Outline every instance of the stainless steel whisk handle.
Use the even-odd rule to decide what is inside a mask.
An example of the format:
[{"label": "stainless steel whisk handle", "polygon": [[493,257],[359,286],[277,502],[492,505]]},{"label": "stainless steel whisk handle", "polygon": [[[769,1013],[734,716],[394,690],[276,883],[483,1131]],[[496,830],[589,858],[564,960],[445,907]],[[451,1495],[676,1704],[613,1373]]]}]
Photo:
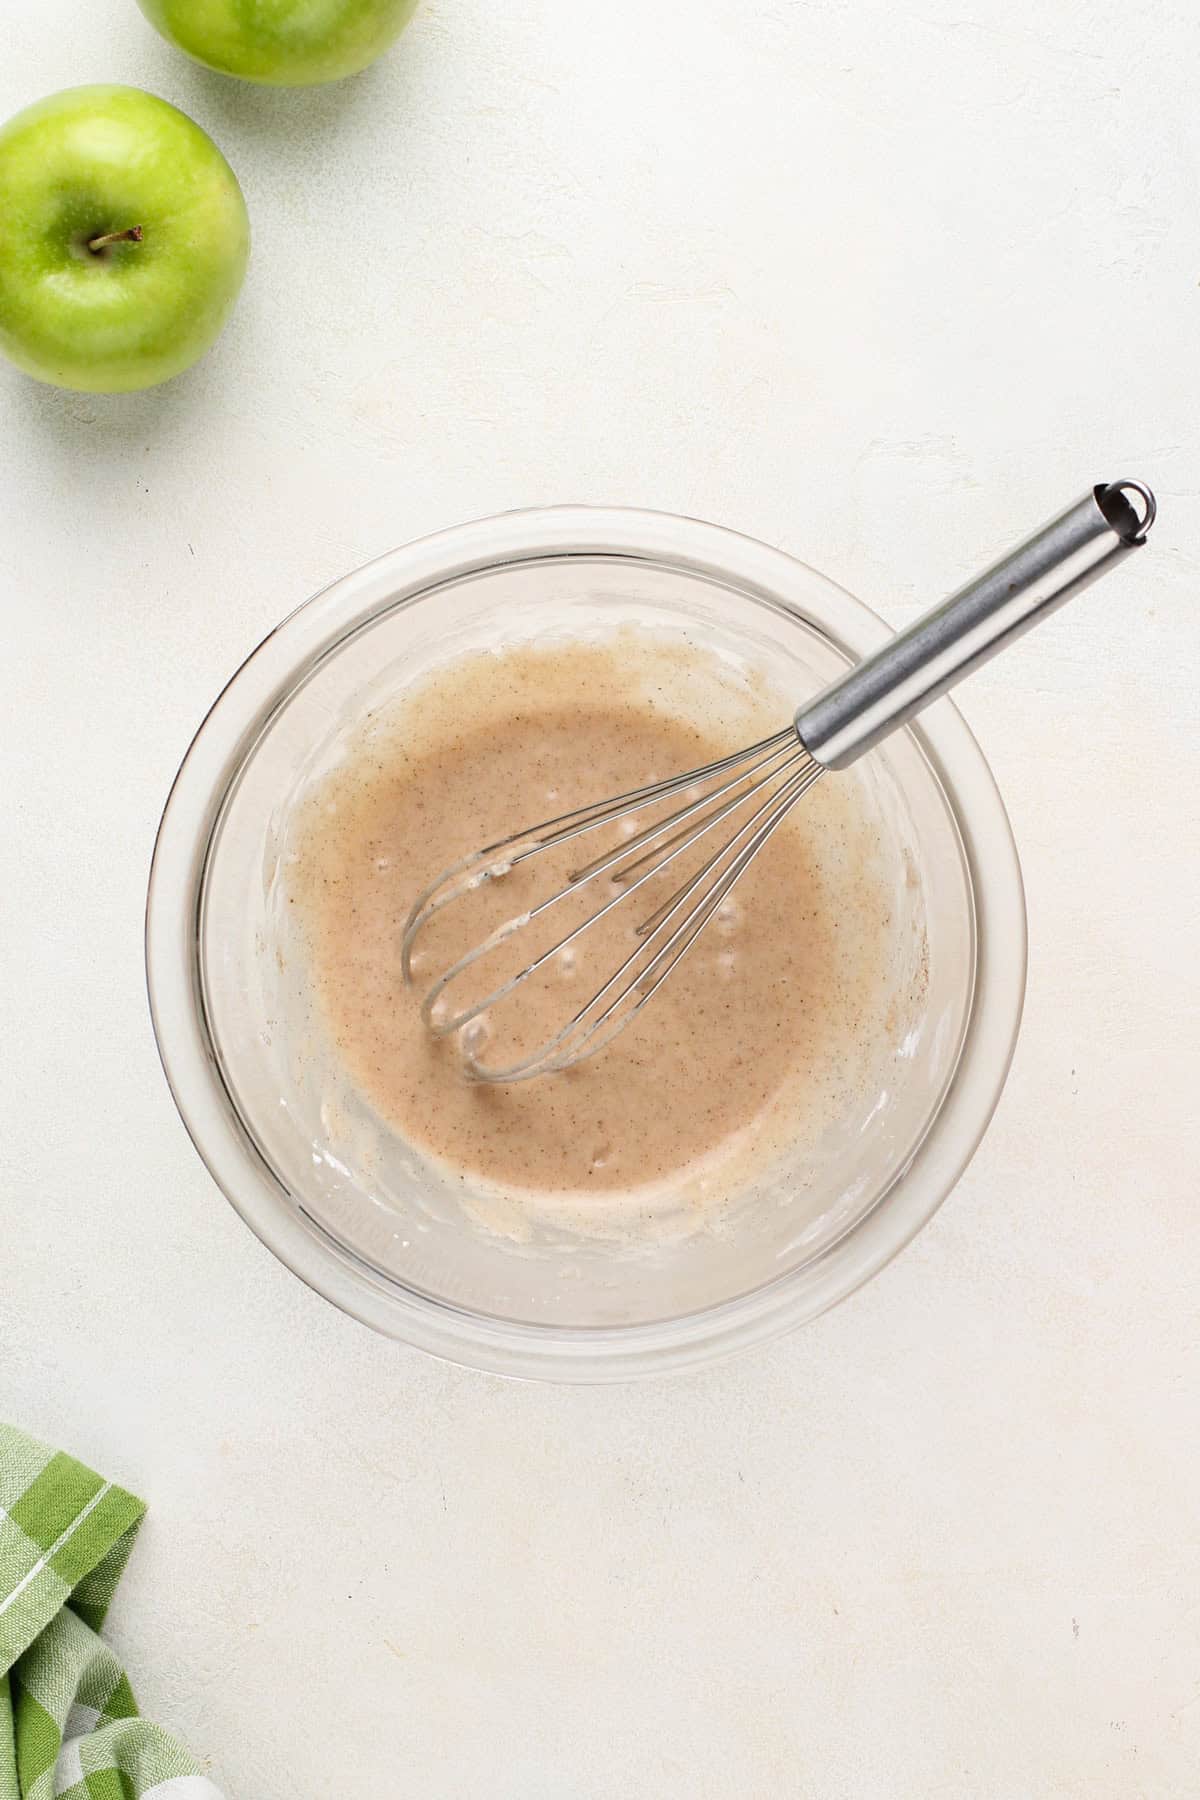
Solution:
[{"label": "stainless steel whisk handle", "polygon": [[1157,511],[1151,489],[1132,479],[1098,485],[992,567],[842,677],[795,714],[796,734],[815,761],[832,770],[846,767],[966,676],[1144,543]]}]

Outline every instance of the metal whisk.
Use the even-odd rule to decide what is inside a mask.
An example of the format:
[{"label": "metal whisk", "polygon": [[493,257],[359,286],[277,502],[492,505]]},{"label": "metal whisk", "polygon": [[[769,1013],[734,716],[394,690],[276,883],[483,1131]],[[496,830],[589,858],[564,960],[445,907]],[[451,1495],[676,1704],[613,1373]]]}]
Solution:
[{"label": "metal whisk", "polygon": [[[426,1024],[438,1037],[462,1032],[466,1073],[478,1080],[504,1084],[567,1069],[600,1050],[641,1011],[680,963],[774,831],[826,771],[845,768],[1142,543],[1157,514],[1153,493],[1143,483],[1125,480],[1098,485],[1011,553],[802,707],[788,727],[754,745],[705,765],[562,815],[489,844],[445,871],[415,902],[403,936],[402,963],[405,984],[413,985],[415,942],[444,908],[605,827],[617,828],[617,841],[568,873],[565,883],[505,920],[433,979],[420,1009]],[[593,994],[554,1034],[506,1066],[488,1066],[472,1041],[482,1018],[574,946],[596,924],[659,882],[698,844],[703,861],[663,898],[651,891],[647,916],[637,921],[634,947]],[[454,1007],[448,992],[471,969],[591,885],[607,881],[608,897],[488,991]]]}]

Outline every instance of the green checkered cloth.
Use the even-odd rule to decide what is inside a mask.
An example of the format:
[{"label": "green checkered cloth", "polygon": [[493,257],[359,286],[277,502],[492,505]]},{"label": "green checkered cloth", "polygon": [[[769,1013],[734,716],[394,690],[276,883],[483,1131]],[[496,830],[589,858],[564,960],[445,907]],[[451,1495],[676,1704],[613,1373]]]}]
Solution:
[{"label": "green checkered cloth", "polygon": [[78,1464],[0,1422],[0,1800],[221,1800],[217,1790],[173,1736],[139,1718],[130,1685],[112,1651],[98,1635],[144,1513],[142,1502]]}]

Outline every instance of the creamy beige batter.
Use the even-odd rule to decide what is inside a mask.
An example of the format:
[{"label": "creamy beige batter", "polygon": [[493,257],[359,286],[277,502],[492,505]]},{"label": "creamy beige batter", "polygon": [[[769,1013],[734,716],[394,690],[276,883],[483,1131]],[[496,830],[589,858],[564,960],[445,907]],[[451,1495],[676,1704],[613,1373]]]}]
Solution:
[{"label": "creamy beige batter", "polygon": [[[327,1031],[348,1077],[390,1127],[445,1170],[497,1192],[630,1192],[685,1179],[718,1194],[822,1127],[861,1087],[895,1016],[887,974],[891,905],[868,809],[854,779],[822,780],[762,853],[711,926],[639,1019],[599,1056],[572,1071],[499,1088],[467,1081],[459,1043],[430,1036],[400,975],[401,932],[415,896],[449,863],[515,829],[739,748],[751,724],[779,728],[777,701],[755,720],[747,703],[731,706],[728,733],[687,715],[688,699],[713,675],[703,651],[624,634],[622,641],[557,643],[461,659],[363,727],[352,750],[307,801],[288,881]],[[499,1007],[487,1020],[487,1059],[499,1061],[558,1027],[629,949],[632,926],[653,907],[623,906],[522,996],[520,1013]],[[554,890],[579,854],[543,860],[449,909],[419,949],[418,984],[537,896]]]}]

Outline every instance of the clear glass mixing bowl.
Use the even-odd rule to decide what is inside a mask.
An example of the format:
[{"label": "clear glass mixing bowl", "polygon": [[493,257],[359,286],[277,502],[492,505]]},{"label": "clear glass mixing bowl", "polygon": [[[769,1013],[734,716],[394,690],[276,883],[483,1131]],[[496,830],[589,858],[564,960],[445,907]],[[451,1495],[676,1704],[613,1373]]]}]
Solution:
[{"label": "clear glass mixing bowl", "polygon": [[983,756],[955,708],[945,699],[863,762],[862,771],[892,865],[897,900],[921,923],[923,999],[895,1057],[816,1162],[799,1163],[762,1196],[724,1216],[722,1227],[640,1247],[552,1234],[497,1233],[437,1184],[377,1119],[357,1137],[340,1119],[332,1153],[328,1102],[295,981],[278,949],[281,842],[298,796],[334,757],[344,724],[462,652],[559,633],[607,632],[629,621],[754,661],[795,704],[887,638],[887,626],[843,590],[783,553],[709,524],[645,512],[560,507],[474,523],[401,549],[348,576],[298,610],[263,642],[217,699],[180,768],[161,823],[147,899],[147,971],[154,1027],[167,1079],[195,1145],[226,1196],[275,1255],[322,1295],[373,1327],[441,1355],[496,1372],[591,1382],[693,1365],[812,1319],[880,1270],[930,1218],[979,1144],[1005,1082],[1021,1014],[1027,956],[1020,868],[1005,811]]}]

